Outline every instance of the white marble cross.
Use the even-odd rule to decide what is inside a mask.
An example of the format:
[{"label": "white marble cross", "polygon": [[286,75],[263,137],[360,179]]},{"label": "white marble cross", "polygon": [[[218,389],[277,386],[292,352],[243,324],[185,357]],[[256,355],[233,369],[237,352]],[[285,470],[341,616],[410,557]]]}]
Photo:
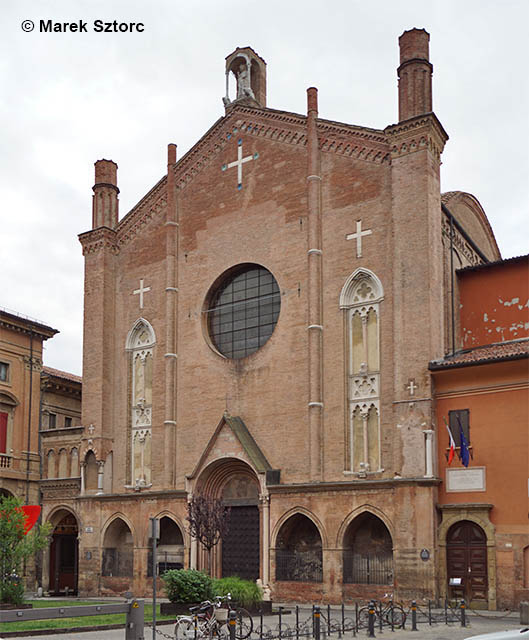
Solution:
[{"label": "white marble cross", "polygon": [[150,291],[152,289],[149,287],[144,287],[144,280],[140,278],[140,285],[139,289],[133,291],[133,295],[139,294],[140,298],[140,309],[144,309],[144,305],[143,294],[146,292]]},{"label": "white marble cross", "polygon": [[416,388],[417,390],[417,386],[414,379],[411,379],[410,378],[409,383],[405,388],[409,391],[409,394],[413,396],[415,393]]},{"label": "white marble cross", "polygon": [[356,233],[346,235],[346,240],[356,239],[357,243],[356,252],[357,258],[362,257],[362,236],[372,235],[372,230],[364,230],[363,232],[361,228],[362,224],[361,220],[356,221]]},{"label": "white marble cross", "polygon": [[247,156],[243,158],[242,151],[242,140],[243,139],[239,138],[238,143],[238,156],[237,160],[227,164],[222,165],[221,170],[225,171],[228,169],[237,166],[237,189],[240,190],[242,189],[242,166],[243,164],[258,158],[258,154],[256,153],[252,155]]}]

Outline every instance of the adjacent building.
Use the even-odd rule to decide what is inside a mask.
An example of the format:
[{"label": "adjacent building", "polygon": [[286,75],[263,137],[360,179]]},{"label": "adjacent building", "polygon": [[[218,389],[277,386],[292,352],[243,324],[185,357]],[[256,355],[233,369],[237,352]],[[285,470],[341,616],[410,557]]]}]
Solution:
[{"label": "adjacent building", "polygon": [[[464,268],[456,273],[459,291],[458,308],[461,348],[429,364],[435,389],[438,432],[438,471],[441,482],[438,496],[441,518],[438,535],[439,555],[439,588],[441,595],[486,601],[492,609],[511,607],[529,597],[529,496],[528,492],[529,470],[529,257],[522,256],[508,260]],[[464,466],[461,452],[461,430],[469,452],[468,466]],[[450,429],[456,445],[456,453],[450,464],[450,442],[445,423]]]}]

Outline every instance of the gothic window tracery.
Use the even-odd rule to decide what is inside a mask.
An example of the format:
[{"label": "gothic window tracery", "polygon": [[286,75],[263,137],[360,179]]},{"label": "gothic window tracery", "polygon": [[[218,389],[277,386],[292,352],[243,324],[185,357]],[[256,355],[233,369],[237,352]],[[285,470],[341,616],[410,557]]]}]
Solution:
[{"label": "gothic window tracery", "polygon": [[153,370],[153,350],[155,342],[155,335],[152,327],[145,319],[139,319],[130,332],[127,341],[127,349],[131,355],[131,387],[130,391],[131,413],[130,438],[130,469],[132,485],[140,487],[151,485],[152,433],[152,392]]},{"label": "gothic window tracery", "polygon": [[376,275],[365,269],[358,269],[348,278],[340,297],[340,307],[344,310],[345,316],[346,346],[346,370],[347,404],[348,412],[346,434],[346,451],[345,462],[346,470],[364,475],[368,472],[375,472],[381,469],[380,448],[380,342],[379,334],[380,304],[383,298],[382,286]]}]

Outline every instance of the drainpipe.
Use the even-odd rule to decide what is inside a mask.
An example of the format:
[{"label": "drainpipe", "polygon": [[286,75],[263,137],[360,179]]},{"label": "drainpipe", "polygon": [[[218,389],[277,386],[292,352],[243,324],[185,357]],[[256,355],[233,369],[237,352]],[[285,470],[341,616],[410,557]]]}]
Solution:
[{"label": "drainpipe", "polygon": [[26,468],[26,489],[25,504],[29,505],[29,486],[30,482],[29,478],[30,474],[30,457],[31,435],[32,405],[33,374],[33,331],[30,329],[30,352],[29,363],[30,373],[29,394],[28,417],[27,449]]},{"label": "drainpipe", "polygon": [[453,218],[454,217],[450,216],[450,261],[451,283],[451,333],[452,353],[453,356],[455,352],[455,312],[454,285],[454,278],[453,255],[453,243],[454,235],[453,222]]}]

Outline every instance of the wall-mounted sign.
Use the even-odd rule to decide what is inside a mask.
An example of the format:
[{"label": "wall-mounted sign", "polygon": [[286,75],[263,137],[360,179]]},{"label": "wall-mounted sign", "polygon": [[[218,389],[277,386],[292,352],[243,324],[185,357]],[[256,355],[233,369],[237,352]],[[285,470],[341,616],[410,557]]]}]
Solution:
[{"label": "wall-mounted sign", "polygon": [[446,488],[447,492],[463,492],[486,491],[486,486],[485,467],[472,467],[474,468],[450,469],[446,469]]},{"label": "wall-mounted sign", "polygon": [[91,560],[92,558],[92,552],[90,551],[86,551],[85,554],[85,559],[87,560]]},{"label": "wall-mounted sign", "polygon": [[430,553],[428,549],[422,549],[420,553],[420,556],[421,560],[425,561],[429,560],[430,556]]},{"label": "wall-mounted sign", "polygon": [[461,586],[462,582],[462,578],[450,578],[449,582],[450,586]]},{"label": "wall-mounted sign", "polygon": [[88,533],[93,533],[93,527],[91,526],[86,526],[85,528],[85,532]]}]

